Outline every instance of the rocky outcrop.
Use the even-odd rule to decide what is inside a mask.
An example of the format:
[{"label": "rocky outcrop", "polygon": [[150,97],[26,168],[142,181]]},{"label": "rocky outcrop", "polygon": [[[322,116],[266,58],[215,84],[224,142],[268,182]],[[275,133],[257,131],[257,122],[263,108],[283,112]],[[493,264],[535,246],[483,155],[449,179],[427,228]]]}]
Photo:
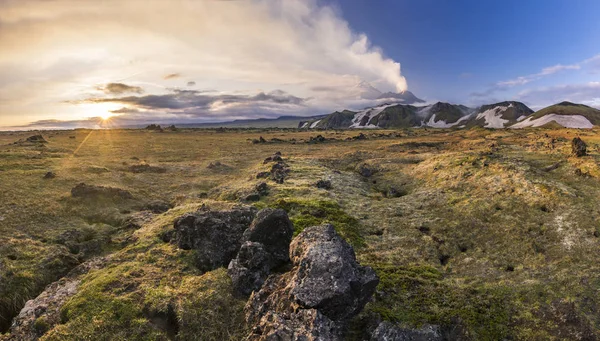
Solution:
[{"label": "rocky outcrop", "polygon": [[14,318],[10,331],[9,340],[19,341],[24,340],[36,340],[48,330],[61,322],[60,311],[66,301],[77,293],[81,280],[81,276],[92,270],[98,269],[104,266],[109,258],[104,257],[91,260],[81,264],[74,268],[68,275],[57,281],[47,286],[43,292],[35,298],[26,302],[25,306],[21,310],[17,317]]},{"label": "rocky outcrop", "polygon": [[360,312],[372,295],[379,281],[373,269],[358,264],[352,247],[337,234],[331,225],[308,227],[294,239],[290,246],[290,257],[293,268],[289,272],[269,276],[260,290],[253,292],[246,306],[246,319],[252,330],[246,340],[341,340],[343,332],[349,320]]},{"label": "rocky outcrop", "polygon": [[256,208],[248,206],[241,206],[230,210],[214,211],[204,208],[194,213],[186,214],[176,220],[174,224],[175,232],[170,241],[182,249],[196,251],[196,266],[203,271],[208,271],[228,265],[231,260],[236,257],[241,245],[241,239],[244,232],[251,224],[256,214]]},{"label": "rocky outcrop", "polygon": [[285,211],[280,209],[271,209],[267,208],[260,211],[257,215],[251,226],[244,233],[242,239],[243,243],[236,258],[231,261],[228,267],[228,273],[231,278],[235,289],[239,292],[248,296],[251,292],[260,288],[272,269],[283,265],[289,261],[289,247],[294,231],[293,226]]}]

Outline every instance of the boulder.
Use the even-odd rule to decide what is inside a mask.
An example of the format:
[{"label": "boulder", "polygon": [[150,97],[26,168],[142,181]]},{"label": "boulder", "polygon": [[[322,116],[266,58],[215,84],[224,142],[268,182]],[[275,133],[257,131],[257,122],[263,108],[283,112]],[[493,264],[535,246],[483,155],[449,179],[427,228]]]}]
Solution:
[{"label": "boulder", "polygon": [[256,192],[260,194],[261,196],[265,196],[268,195],[269,189],[269,188],[268,184],[264,182],[259,182],[255,187]]},{"label": "boulder", "polygon": [[241,238],[244,232],[250,225],[256,214],[256,208],[249,206],[242,206],[231,210],[217,211],[211,211],[207,209],[202,209],[194,213],[188,213],[177,219],[174,224],[175,233],[170,240],[183,250],[196,250],[196,266],[203,271],[208,271],[225,266],[236,256],[241,244]]},{"label": "boulder", "polygon": [[252,329],[246,340],[343,340],[343,332],[351,318],[358,314],[373,294],[379,281],[373,269],[358,264],[352,247],[339,236],[331,225],[308,227],[294,239],[290,246],[290,256],[293,267],[288,273],[270,275],[259,291],[253,292],[245,308],[247,322]]},{"label": "boulder", "polygon": [[357,171],[361,176],[366,177],[370,177],[376,173],[377,171],[375,168],[371,167],[368,165],[363,163],[357,167]]},{"label": "boulder", "polygon": [[331,319],[338,321],[346,320],[358,314],[370,298],[379,282],[378,278],[372,268],[360,266],[357,262],[353,248],[342,238],[335,231],[331,224],[306,228],[290,245],[290,257],[293,263],[297,268],[294,280],[295,284],[291,292],[296,302],[305,307],[318,309]]},{"label": "boulder", "polygon": [[316,187],[318,188],[325,189],[327,190],[332,189],[332,185],[330,180],[318,180],[316,183]]},{"label": "boulder", "polygon": [[258,212],[255,219],[247,230],[243,234],[243,241],[257,242],[263,244],[267,252],[272,255],[274,263],[272,266],[278,266],[289,261],[289,251],[290,243],[292,239],[294,231],[293,225],[285,211],[281,209],[266,208]]},{"label": "boulder", "polygon": [[244,295],[248,295],[260,288],[269,274],[271,268],[270,266],[273,262],[272,257],[265,249],[263,244],[255,242],[245,242],[241,246],[236,258],[230,262],[227,271],[232,280],[234,290]]},{"label": "boulder", "polygon": [[55,172],[49,171],[46,173],[45,174],[43,178],[46,179],[52,179],[56,177],[56,174],[54,173]]},{"label": "boulder", "polygon": [[260,288],[272,269],[283,265],[289,261],[289,247],[294,231],[292,224],[284,210],[267,208],[260,211],[251,225],[244,233],[242,237],[243,243],[238,253],[236,258],[232,260],[228,267],[228,273],[231,278],[235,289],[242,294],[247,295]]},{"label": "boulder", "polygon": [[572,154],[573,155],[577,157],[581,157],[587,155],[587,146],[585,142],[580,138],[579,137],[575,137],[571,142]]},{"label": "boulder", "polygon": [[143,210],[147,210],[152,212],[153,213],[158,214],[166,212],[174,206],[168,202],[160,200],[154,200],[144,205]]}]

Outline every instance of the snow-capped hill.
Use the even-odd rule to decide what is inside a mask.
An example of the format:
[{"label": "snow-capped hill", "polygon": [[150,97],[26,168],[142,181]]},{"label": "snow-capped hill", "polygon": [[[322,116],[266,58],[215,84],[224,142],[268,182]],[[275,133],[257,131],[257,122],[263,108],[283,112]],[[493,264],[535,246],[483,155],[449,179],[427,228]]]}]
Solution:
[{"label": "snow-capped hill", "polygon": [[522,121],[512,125],[511,128],[539,127],[552,124],[554,123],[566,128],[584,128],[589,129],[596,125],[600,125],[600,111],[591,107],[579,104],[575,104],[570,102],[561,102],[561,103],[547,107],[536,112]]},{"label": "snow-capped hill", "polygon": [[364,99],[375,100],[379,98],[382,94],[383,93],[374,87],[369,83],[365,81],[362,81],[356,85],[353,90],[353,91],[356,95],[356,97]]},{"label": "snow-capped hill", "polygon": [[408,104],[425,103],[425,101],[415,96],[412,92],[408,91],[403,91],[405,92],[397,93],[387,92],[380,95],[377,99],[383,100],[387,100],[391,101],[400,102],[403,104]]},{"label": "snow-capped hill", "polygon": [[507,127],[524,119],[534,112],[524,104],[520,102],[508,101],[488,105],[481,106],[476,112],[472,120],[468,124],[468,126],[478,126],[486,128],[493,128],[498,129]]},{"label": "snow-capped hill", "polygon": [[469,119],[473,109],[467,107],[462,105],[458,105],[442,102],[438,102],[434,104],[422,108],[417,111],[418,116],[422,119],[421,125],[436,128],[449,128],[460,125],[463,122]]}]

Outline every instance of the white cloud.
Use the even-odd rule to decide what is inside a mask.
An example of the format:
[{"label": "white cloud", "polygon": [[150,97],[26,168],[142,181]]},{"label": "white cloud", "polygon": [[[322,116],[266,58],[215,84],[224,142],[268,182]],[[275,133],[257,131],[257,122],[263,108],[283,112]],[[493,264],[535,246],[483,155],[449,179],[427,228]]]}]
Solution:
[{"label": "white cloud", "polygon": [[[385,57],[381,49],[370,44],[367,36],[352,31],[347,22],[332,8],[318,6],[316,0],[186,1],[78,1],[76,7],[71,0],[42,1],[0,1],[0,45],[3,51],[0,55],[0,100],[0,126],[11,125],[27,119],[80,119],[91,116],[65,101],[81,100],[93,96],[99,96],[98,87],[111,83],[125,83],[130,86],[142,87],[147,94],[165,94],[172,87],[185,87],[189,79],[193,79],[198,89],[219,89],[220,93],[252,95],[280,89],[299,97],[312,98],[307,104],[315,103],[315,109],[336,109],[347,104],[345,97],[327,98],[325,93],[310,91],[315,86],[352,87],[361,80],[375,82],[383,90],[405,90],[407,86],[398,63]],[[227,116],[226,107],[206,114]]]},{"label": "white cloud", "polygon": [[519,100],[530,103],[536,103],[538,107],[543,107],[565,101],[584,104],[595,107],[600,107],[600,82],[590,82],[588,83],[564,85],[525,90],[520,92],[517,96]]}]

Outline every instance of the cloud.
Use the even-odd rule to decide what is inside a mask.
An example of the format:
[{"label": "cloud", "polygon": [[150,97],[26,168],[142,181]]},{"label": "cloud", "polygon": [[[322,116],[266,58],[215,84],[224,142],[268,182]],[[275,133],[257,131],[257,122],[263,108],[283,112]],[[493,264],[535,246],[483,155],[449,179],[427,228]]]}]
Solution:
[{"label": "cloud", "polygon": [[[143,87],[145,96],[127,96],[143,97],[149,106],[159,105],[180,108],[183,94],[176,100],[165,82],[182,75],[194,81],[199,88],[215,88],[225,95],[253,97],[259,92],[269,95],[276,88],[301,98],[315,98],[304,102],[298,114],[310,115],[343,108],[353,103],[354,98],[344,98],[344,93],[313,92],[311,88],[321,86],[351,88],[362,80],[374,83],[383,91],[401,91],[407,89],[407,83],[401,72],[400,63],[387,57],[381,48],[374,46],[366,35],[353,30],[336,9],[316,0],[182,1],[175,2],[131,0],[114,5],[112,1],[81,1],[74,7],[71,0],[0,1],[0,46],[4,47],[0,59],[0,120],[3,124],[26,120],[55,118],[76,120],[91,114],[87,109],[73,104],[91,97],[101,100],[102,94],[112,98],[125,88],[97,90],[97,84],[137,84],[126,91],[136,94]],[[271,114],[272,106],[253,105],[255,112],[265,108],[265,114]],[[278,103],[273,98],[260,103]]]},{"label": "cloud", "polygon": [[181,77],[181,74],[177,73],[174,73],[166,75],[162,78],[166,80],[170,79],[173,79]]},{"label": "cloud", "polygon": [[589,83],[562,85],[558,86],[546,87],[525,90],[520,92],[517,96],[518,99],[527,103],[535,103],[541,106],[546,106],[565,101],[575,102],[597,107],[600,107],[600,82],[590,82]]},{"label": "cloud", "polygon": [[99,89],[107,94],[114,95],[118,95],[126,93],[136,93],[140,94],[144,93],[144,91],[141,87],[135,86],[131,86],[121,83],[109,83],[102,87],[98,87],[98,91]]}]

